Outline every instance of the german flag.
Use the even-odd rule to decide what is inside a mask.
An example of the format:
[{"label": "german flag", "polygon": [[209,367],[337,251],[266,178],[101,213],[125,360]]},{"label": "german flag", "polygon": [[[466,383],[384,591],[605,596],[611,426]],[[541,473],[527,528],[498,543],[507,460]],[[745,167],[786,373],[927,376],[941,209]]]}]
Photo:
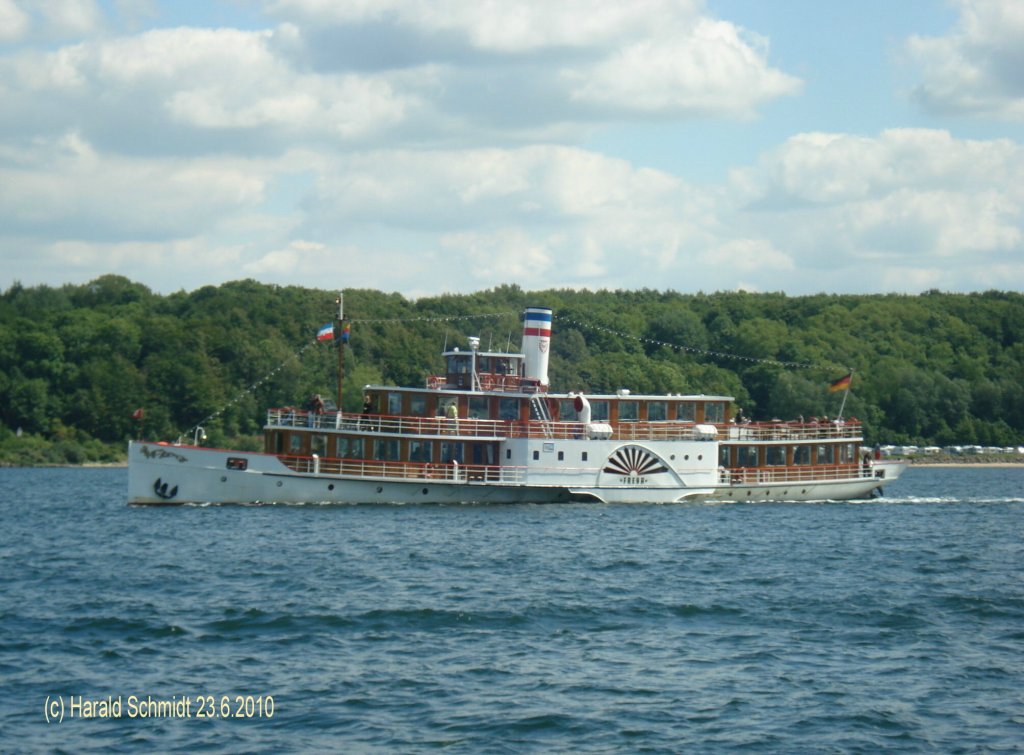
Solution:
[{"label": "german flag", "polygon": [[829,392],[837,392],[839,391],[848,390],[850,386],[852,378],[852,372],[830,383],[829,388]]}]

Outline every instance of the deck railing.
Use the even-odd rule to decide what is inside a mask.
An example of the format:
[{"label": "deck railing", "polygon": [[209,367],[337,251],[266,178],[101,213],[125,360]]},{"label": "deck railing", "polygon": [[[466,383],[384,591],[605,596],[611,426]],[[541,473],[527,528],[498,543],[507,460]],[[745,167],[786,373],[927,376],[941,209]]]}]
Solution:
[{"label": "deck railing", "polygon": [[827,480],[850,480],[869,479],[875,476],[873,468],[869,465],[853,464],[835,465],[762,467],[724,468],[719,470],[719,482],[728,485],[749,485],[754,484],[819,482]]},{"label": "deck railing", "polygon": [[[495,439],[518,438],[571,439],[585,437],[585,429],[582,423],[570,421],[510,421],[483,419],[366,415],[337,412],[316,413],[292,408],[268,410],[267,428],[303,428],[392,435],[449,436]],[[788,442],[849,439],[861,438],[860,422],[833,422],[823,423],[771,422],[715,425],[718,440],[733,443],[777,441]],[[612,426],[611,439],[625,441],[682,440],[694,438],[696,423],[680,421],[623,421]]]},{"label": "deck railing", "polygon": [[424,482],[447,482],[494,484],[504,484],[522,483],[526,470],[522,467],[486,465],[440,464],[411,462],[344,459],[281,455],[279,459],[291,470],[301,474],[336,476],[341,475],[358,478],[417,480]]}]

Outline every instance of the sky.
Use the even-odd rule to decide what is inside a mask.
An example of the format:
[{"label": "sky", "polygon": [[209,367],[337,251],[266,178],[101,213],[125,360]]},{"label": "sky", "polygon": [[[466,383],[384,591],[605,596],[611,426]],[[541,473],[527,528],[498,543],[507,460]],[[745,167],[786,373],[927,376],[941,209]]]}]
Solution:
[{"label": "sky", "polygon": [[324,289],[372,288],[415,298],[516,284],[527,290],[559,288],[778,292],[789,294],[1024,290],[1024,1],[1011,0],[198,0],[0,0],[0,291],[12,286],[79,284],[113,272],[165,294],[240,279]]}]

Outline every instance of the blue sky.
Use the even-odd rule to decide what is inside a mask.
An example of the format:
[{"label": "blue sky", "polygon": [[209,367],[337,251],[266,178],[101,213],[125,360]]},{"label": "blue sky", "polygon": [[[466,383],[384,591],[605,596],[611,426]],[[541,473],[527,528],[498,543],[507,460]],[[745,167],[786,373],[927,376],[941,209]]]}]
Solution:
[{"label": "blue sky", "polygon": [[160,0],[0,0],[0,290],[12,285],[81,283],[106,273],[122,274],[163,293],[241,278],[330,289],[362,286],[418,297],[516,283],[529,290],[555,287],[860,293],[1024,289],[1024,4],[1016,0],[924,0],[839,2],[726,0],[547,1],[543,0],[225,0],[221,2],[164,2]]}]

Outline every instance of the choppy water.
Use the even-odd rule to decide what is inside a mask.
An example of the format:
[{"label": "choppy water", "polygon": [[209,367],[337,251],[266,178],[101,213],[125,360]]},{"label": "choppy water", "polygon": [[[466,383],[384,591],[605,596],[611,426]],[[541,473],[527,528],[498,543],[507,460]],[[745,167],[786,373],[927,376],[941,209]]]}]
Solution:
[{"label": "choppy water", "polygon": [[[323,506],[132,508],[125,506],[126,470],[0,470],[0,750],[136,751],[557,752],[976,752],[1024,751],[1024,469],[913,469],[880,501],[860,503],[633,506]],[[129,697],[190,703],[189,718],[129,716]],[[71,718],[71,703],[121,698],[120,718]],[[219,713],[225,699],[232,720],[198,719],[200,705]],[[65,720],[46,721],[61,702]]]}]

